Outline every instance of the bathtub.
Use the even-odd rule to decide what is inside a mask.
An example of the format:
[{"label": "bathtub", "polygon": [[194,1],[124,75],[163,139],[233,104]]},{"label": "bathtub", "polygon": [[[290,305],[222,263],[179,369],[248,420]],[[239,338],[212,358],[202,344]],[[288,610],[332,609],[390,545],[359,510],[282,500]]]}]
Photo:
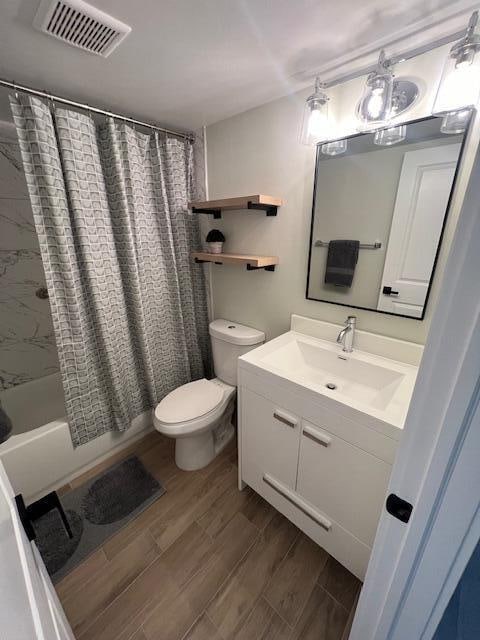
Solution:
[{"label": "bathtub", "polygon": [[12,388],[2,392],[0,397],[4,409],[10,417],[14,426],[11,437],[0,446],[0,458],[16,493],[22,493],[27,501],[32,501],[52,490],[56,489],[124,447],[153,429],[150,411],[136,418],[128,431],[121,433],[109,432],[74,450],[66,417],[60,374],[54,374]]}]

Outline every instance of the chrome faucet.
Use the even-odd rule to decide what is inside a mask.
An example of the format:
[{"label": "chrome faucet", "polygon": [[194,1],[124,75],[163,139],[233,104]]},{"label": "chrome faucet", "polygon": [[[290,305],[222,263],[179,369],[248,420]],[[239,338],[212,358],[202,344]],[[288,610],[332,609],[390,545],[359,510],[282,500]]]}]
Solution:
[{"label": "chrome faucet", "polygon": [[356,316],[348,316],[345,326],[340,332],[337,337],[337,343],[343,345],[343,351],[349,353],[353,352],[353,346],[355,333],[356,321]]}]

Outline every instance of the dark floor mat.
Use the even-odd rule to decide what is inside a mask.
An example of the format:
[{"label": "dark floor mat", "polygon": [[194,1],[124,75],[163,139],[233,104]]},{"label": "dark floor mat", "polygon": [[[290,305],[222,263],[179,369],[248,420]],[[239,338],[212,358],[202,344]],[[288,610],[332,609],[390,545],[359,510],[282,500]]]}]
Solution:
[{"label": "dark floor mat", "polygon": [[84,516],[90,523],[100,525],[110,524],[128,516],[140,504],[147,500],[158,491],[159,485],[156,479],[147,472],[138,458],[133,457],[126,460],[118,466],[109,470],[93,482],[84,497],[82,507]]},{"label": "dark floor mat", "polygon": [[165,489],[146,469],[137,456],[132,456],[102,472],[79,487],[66,493],[60,498],[71,526],[73,538],[69,538],[57,511],[51,511],[35,522],[36,542],[52,580],[57,582],[115,533],[165,493]]}]

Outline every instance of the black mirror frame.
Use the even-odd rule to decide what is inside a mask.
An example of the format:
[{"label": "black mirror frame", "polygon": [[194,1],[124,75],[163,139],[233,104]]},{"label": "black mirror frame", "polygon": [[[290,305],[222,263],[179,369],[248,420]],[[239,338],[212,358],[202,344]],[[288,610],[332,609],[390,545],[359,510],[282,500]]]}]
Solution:
[{"label": "black mirror frame", "polygon": [[[311,214],[310,235],[306,289],[305,299],[349,308],[363,310],[399,318],[405,318],[420,321],[424,320],[442,244],[453,197],[457,184],[458,175],[462,164],[463,156],[466,145],[469,140],[470,131],[472,122],[476,113],[476,109],[471,109],[471,113],[463,137],[453,180],[442,225],[441,231],[433,264],[423,310],[421,317],[417,317],[403,314],[398,314],[387,311],[379,310],[368,307],[359,306],[326,300],[309,296],[310,273],[313,242],[313,233],[315,217],[317,179],[320,163],[321,143],[316,145],[316,159],[314,177],[313,198]],[[438,119],[442,116],[431,116],[416,119],[411,121],[398,123],[399,124],[411,125],[416,123],[434,119]],[[350,140],[365,135],[372,135],[373,132],[353,134],[340,139]]]}]

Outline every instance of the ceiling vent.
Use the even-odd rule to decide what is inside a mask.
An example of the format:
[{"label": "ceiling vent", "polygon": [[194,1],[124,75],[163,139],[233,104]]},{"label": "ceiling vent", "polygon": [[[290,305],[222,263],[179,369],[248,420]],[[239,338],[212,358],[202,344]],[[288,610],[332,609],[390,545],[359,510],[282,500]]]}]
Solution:
[{"label": "ceiling vent", "polygon": [[129,26],[119,21],[82,0],[42,0],[34,20],[34,27],[45,33],[71,45],[104,57],[109,56],[112,52],[128,34],[132,30]]}]

